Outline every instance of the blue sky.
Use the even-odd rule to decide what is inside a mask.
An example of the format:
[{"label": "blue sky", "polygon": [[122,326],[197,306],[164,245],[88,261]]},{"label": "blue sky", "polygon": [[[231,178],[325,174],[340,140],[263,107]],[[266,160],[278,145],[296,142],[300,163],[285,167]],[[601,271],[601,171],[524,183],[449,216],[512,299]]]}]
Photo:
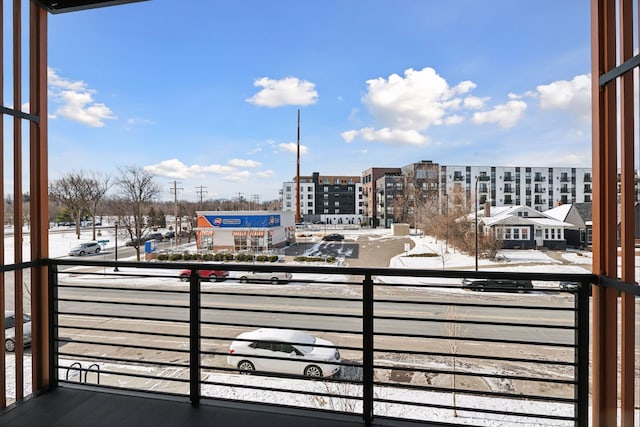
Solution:
[{"label": "blue sky", "polygon": [[590,31],[589,2],[582,0],[543,0],[532,2],[505,0],[328,0],[318,1],[240,0],[236,1],[154,0],[127,5],[49,16],[49,111],[50,179],[54,179],[71,170],[93,170],[116,174],[119,166],[136,165],[154,171],[168,201],[173,180],[178,181],[180,199],[196,201],[198,186],[206,186],[205,198],[260,196],[261,200],[277,199],[283,182],[293,179],[296,169],[297,110],[301,110],[301,174],[358,175],[368,167],[398,167],[424,159],[449,164],[591,167],[590,88]]}]

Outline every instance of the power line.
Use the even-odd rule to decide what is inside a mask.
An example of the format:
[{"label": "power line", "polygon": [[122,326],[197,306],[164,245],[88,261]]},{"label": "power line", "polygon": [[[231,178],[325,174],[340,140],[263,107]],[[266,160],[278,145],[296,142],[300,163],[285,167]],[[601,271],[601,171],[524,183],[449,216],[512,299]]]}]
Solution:
[{"label": "power line", "polygon": [[208,193],[208,192],[204,190],[206,187],[202,185],[198,187],[196,187],[198,196],[199,196],[200,205],[200,209],[202,209],[203,205],[203,194]]}]

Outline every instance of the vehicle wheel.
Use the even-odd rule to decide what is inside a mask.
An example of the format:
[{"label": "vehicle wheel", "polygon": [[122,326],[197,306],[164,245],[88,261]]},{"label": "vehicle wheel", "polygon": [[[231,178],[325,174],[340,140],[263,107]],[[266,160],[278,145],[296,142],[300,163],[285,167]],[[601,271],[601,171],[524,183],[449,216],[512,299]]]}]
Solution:
[{"label": "vehicle wheel", "polygon": [[272,284],[274,284],[275,285],[279,283],[279,279],[277,277],[273,277],[270,279],[271,283]]},{"label": "vehicle wheel", "polygon": [[5,348],[7,352],[14,352],[15,350],[15,344],[14,340],[9,338],[5,340]]},{"label": "vehicle wheel", "polygon": [[243,360],[238,363],[238,369],[240,370],[240,374],[246,375],[250,375],[252,371],[256,370],[255,369],[254,365],[249,361],[247,360]]},{"label": "vehicle wheel", "polygon": [[476,285],[478,286],[474,289],[479,292],[484,292],[485,288],[484,290],[484,285],[480,284],[481,285]]},{"label": "vehicle wheel", "polygon": [[248,278],[245,276],[241,276],[239,280],[241,284],[242,283],[246,283],[248,282]]},{"label": "vehicle wheel", "polygon": [[525,289],[524,286],[520,285],[518,285],[517,288],[517,292],[520,293],[525,293]]},{"label": "vehicle wheel", "polygon": [[321,368],[315,365],[310,365],[306,367],[304,371],[304,375],[308,377],[322,377],[322,372]]},{"label": "vehicle wheel", "polygon": [[100,248],[96,248],[95,252],[97,255],[100,251]]},{"label": "vehicle wheel", "polygon": [[184,274],[180,275],[180,280],[184,282],[190,281],[189,280],[189,276],[187,274]]},{"label": "vehicle wheel", "polygon": [[79,254],[79,256],[84,256],[85,254],[85,252],[84,251],[80,251]]}]

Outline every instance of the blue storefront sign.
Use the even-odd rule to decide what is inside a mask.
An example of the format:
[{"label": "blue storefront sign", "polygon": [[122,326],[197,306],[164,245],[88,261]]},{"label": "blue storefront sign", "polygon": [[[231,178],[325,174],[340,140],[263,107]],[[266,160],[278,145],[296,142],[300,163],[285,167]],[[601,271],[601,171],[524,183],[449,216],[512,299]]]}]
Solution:
[{"label": "blue storefront sign", "polygon": [[215,228],[259,228],[280,227],[280,215],[258,215],[252,216],[230,215],[205,215],[205,219]]}]

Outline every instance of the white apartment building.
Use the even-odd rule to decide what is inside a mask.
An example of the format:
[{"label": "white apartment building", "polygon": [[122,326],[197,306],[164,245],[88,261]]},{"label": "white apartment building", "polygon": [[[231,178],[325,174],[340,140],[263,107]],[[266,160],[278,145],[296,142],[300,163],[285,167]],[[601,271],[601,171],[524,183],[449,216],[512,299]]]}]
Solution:
[{"label": "white apartment building", "polygon": [[456,196],[458,201],[468,204],[471,209],[479,209],[489,200],[492,206],[528,206],[538,211],[544,211],[562,204],[592,202],[592,182],[591,168],[551,167],[484,166],[444,166],[440,166],[440,196],[447,195],[450,201],[452,194]]},{"label": "white apartment building", "polygon": [[[322,222],[328,224],[345,224],[360,225],[363,219],[364,209],[363,203],[362,186],[359,176],[322,176],[315,171],[312,176],[300,176],[300,211],[301,221],[310,222]],[[296,181],[283,182],[282,197],[282,210],[286,212],[290,211],[295,212],[296,208]]]}]

